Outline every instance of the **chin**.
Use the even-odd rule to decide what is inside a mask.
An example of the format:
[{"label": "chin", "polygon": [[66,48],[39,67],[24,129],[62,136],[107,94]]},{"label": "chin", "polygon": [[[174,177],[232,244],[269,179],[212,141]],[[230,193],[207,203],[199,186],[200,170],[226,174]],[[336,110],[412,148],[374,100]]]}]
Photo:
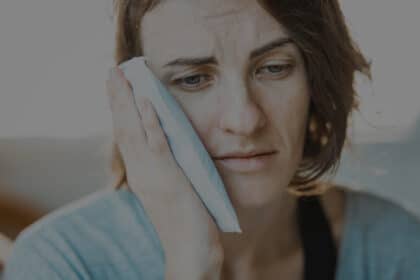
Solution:
[{"label": "chin", "polygon": [[225,183],[227,191],[232,202],[235,208],[261,208],[265,206],[269,205],[276,201],[278,201],[281,196],[285,194],[285,184],[281,184],[281,180],[278,180],[266,182],[267,180],[250,180],[244,180],[241,182],[227,182]]}]

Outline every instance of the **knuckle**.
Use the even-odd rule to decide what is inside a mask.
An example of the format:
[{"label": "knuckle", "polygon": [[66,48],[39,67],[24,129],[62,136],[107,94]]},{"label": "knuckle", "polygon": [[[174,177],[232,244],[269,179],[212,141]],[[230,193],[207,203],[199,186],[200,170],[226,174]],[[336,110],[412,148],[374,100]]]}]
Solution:
[{"label": "knuckle", "polygon": [[150,144],[150,149],[154,152],[159,154],[163,154],[167,152],[168,150],[168,148],[165,140],[159,137],[156,137],[158,138],[152,140]]},{"label": "knuckle", "polygon": [[158,123],[151,118],[153,117],[146,115],[147,116],[142,115],[142,117],[144,120],[144,126],[149,132],[154,134],[158,134],[159,132],[160,127]]},{"label": "knuckle", "polygon": [[150,111],[143,114],[142,115],[143,120],[145,128],[154,132],[154,133],[158,133],[160,126],[159,122],[157,118],[153,113],[153,112],[150,112]]},{"label": "knuckle", "polygon": [[145,126],[151,134],[156,135],[158,132],[159,127],[154,123],[149,120],[146,120],[146,122]]}]

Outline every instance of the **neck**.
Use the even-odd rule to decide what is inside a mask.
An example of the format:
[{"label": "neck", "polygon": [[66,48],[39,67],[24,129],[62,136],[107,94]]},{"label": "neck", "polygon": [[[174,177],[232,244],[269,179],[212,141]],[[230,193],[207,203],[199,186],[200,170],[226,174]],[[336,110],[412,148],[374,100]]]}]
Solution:
[{"label": "neck", "polygon": [[[302,254],[302,250],[297,223],[296,210],[297,198],[288,194],[284,193],[282,197],[263,207],[257,208],[245,208],[235,207],[240,223],[242,230],[242,234],[230,233],[221,233],[221,239],[224,250],[224,270],[229,271],[260,270],[261,268],[268,267],[272,264],[284,264]],[[333,187],[321,196],[321,202],[331,226],[336,243],[339,247],[340,240],[344,218],[344,191]]]},{"label": "neck", "polygon": [[221,233],[221,239],[224,250],[225,262],[226,266],[233,266],[244,265],[248,267],[252,267],[261,263],[268,264],[286,258],[300,249],[300,243],[296,219],[296,206],[297,198],[290,196],[284,192],[280,198],[262,207],[248,208],[235,207],[242,230],[242,234],[230,233]]}]

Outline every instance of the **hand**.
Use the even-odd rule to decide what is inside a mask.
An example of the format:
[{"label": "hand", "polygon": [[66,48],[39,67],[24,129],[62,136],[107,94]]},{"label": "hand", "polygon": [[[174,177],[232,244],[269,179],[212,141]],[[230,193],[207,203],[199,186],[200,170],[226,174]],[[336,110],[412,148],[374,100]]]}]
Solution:
[{"label": "hand", "polygon": [[107,85],[107,91],[111,108],[114,128],[114,136],[120,150],[126,171],[127,182],[130,188],[137,196],[143,205],[159,236],[166,257],[166,279],[195,279],[218,279],[223,260],[223,251],[220,243],[218,228],[202,203],[194,191],[191,184],[176,162],[171,152],[165,135],[160,125],[152,104],[147,99],[143,98],[138,111],[136,108],[131,87],[120,68],[116,67],[111,70]]}]

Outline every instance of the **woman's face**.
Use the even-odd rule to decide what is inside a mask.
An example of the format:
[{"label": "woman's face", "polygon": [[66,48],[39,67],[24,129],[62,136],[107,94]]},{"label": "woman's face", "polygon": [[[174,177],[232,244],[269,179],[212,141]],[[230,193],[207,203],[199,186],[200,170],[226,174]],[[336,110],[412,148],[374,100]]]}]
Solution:
[{"label": "woman's face", "polygon": [[[232,201],[236,207],[257,207],[265,205],[279,198],[294,175],[302,156],[306,127],[306,122],[309,103],[309,93],[303,60],[296,46],[288,41],[289,37],[285,29],[253,0],[226,0],[220,1],[198,0],[173,0],[164,2],[145,15],[142,22],[141,36],[143,43],[144,55],[150,59],[149,66],[180,103],[210,154],[213,158]],[[276,153],[259,159],[218,159],[229,153],[245,153],[254,151],[258,153],[271,151]]]}]

